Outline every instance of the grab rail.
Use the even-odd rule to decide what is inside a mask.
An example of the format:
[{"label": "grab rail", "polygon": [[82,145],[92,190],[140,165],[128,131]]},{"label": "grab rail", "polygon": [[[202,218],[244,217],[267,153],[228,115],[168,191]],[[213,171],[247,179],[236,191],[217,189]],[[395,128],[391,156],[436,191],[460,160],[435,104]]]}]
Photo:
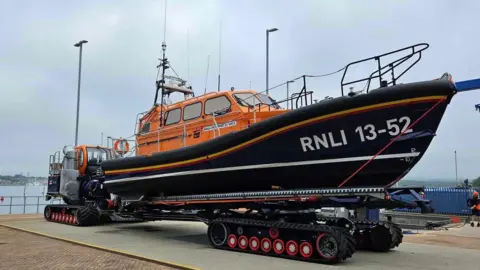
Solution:
[{"label": "grab rail", "polygon": [[[26,209],[27,206],[36,206],[36,213],[40,213],[40,206],[44,206],[54,204],[60,204],[62,203],[62,199],[53,199],[48,202],[47,203],[44,199],[43,203],[40,199],[46,197],[44,196],[0,196],[1,200],[0,201],[0,209],[5,209],[3,208],[8,207],[8,214],[12,214],[12,207],[23,207],[23,211],[20,213],[24,214],[27,212]],[[28,199],[36,199],[36,203],[27,203]],[[14,203],[15,198],[16,199],[20,199],[24,202],[22,203]],[[0,211],[0,216],[2,213],[2,211]]]},{"label": "grab rail", "polygon": [[[344,96],[344,86],[350,85],[356,83],[364,81],[368,81],[366,87],[366,92],[368,93],[370,85],[372,79],[379,78],[380,87],[385,87],[391,84],[396,86],[396,81],[402,76],[416,64],[420,61],[422,55],[422,51],[426,50],[430,45],[426,43],[420,43],[413,45],[407,47],[386,53],[376,56],[356,61],[350,63],[345,67],[341,82],[341,88],[342,96]],[[354,65],[372,60],[376,61],[378,69],[371,73],[369,77],[364,78],[357,80],[348,82],[344,82],[345,78],[348,68]],[[381,58],[389,55],[410,50],[411,50],[411,53],[405,56],[399,58],[382,66],[381,63]],[[395,77],[395,68],[402,64],[409,59],[416,55],[419,57],[399,75]],[[391,70],[391,81],[382,80],[382,76],[384,75]],[[382,72],[381,71],[388,67],[389,68]],[[379,73],[378,74],[374,76],[375,73]]]}]

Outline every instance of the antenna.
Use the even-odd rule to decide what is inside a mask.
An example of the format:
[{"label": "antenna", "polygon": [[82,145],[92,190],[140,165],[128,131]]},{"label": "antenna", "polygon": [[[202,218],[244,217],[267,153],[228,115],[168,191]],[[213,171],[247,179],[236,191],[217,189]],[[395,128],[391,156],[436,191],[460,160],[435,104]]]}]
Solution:
[{"label": "antenna", "polygon": [[219,93],[220,89],[220,79],[221,63],[221,49],[222,33],[222,21],[220,18],[219,38],[219,62],[218,79],[218,88],[217,90]]},{"label": "antenna", "polygon": [[[168,64],[168,60],[165,53],[166,49],[166,35],[167,13],[167,0],[165,0],[164,13],[165,18],[164,21],[164,40],[162,43],[162,55],[161,64],[156,67],[158,68],[162,67],[162,76],[161,80],[157,81],[156,82],[156,93],[155,95],[154,106],[157,106],[158,92],[161,87],[161,105],[160,120],[163,114],[164,91],[165,89],[164,85],[165,83],[165,70],[169,68]],[[161,121],[160,121],[159,126],[161,126]],[[157,74],[157,78],[158,80],[158,76]]]},{"label": "antenna", "polygon": [[206,78],[205,83],[205,87],[204,94],[206,94],[207,88],[208,75],[209,69],[210,55],[208,55],[207,65]]},{"label": "antenna", "polygon": [[189,42],[188,27],[186,30],[186,42],[187,58],[187,80],[190,80],[190,70],[189,53]]},{"label": "antenna", "polygon": [[167,17],[167,0],[165,0],[164,3],[165,3],[164,8],[164,38],[163,42],[166,43],[166,33]]}]

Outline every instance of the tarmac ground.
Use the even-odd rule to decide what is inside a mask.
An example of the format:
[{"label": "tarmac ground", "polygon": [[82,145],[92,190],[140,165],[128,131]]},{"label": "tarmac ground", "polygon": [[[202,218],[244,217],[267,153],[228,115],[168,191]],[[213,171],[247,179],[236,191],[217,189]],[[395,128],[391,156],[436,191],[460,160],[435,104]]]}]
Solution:
[{"label": "tarmac ground", "polygon": [[[0,217],[0,224],[4,225],[0,230],[0,241],[8,244],[0,244],[0,269],[29,269],[44,268],[49,263],[58,265],[59,261],[47,261],[41,264],[31,256],[24,256],[25,245],[18,245],[20,241],[44,246],[41,252],[32,247],[37,256],[50,258],[60,250],[71,249],[71,254],[86,254],[82,260],[88,262],[88,267],[81,265],[65,254],[63,262],[66,268],[60,267],[51,269],[86,269],[90,268],[105,269],[225,269],[233,270],[238,269],[296,269],[300,270],[315,269],[464,269],[478,269],[479,262],[478,253],[480,246],[480,227],[461,226],[439,231],[420,231],[415,234],[405,234],[403,243],[397,248],[387,253],[378,253],[363,251],[357,251],[352,258],[334,266],[228,251],[218,250],[211,248],[206,235],[207,226],[203,223],[164,221],[136,223],[111,224],[93,227],[76,227],[48,222],[40,215],[9,215]],[[29,260],[37,263],[29,267]],[[110,260],[111,266],[107,267],[106,260]],[[72,248],[85,249],[80,251]]]}]

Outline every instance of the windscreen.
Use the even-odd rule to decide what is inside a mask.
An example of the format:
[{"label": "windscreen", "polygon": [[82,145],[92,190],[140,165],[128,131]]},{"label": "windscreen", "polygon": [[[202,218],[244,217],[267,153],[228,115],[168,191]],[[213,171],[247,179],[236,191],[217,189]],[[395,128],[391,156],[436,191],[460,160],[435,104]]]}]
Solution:
[{"label": "windscreen", "polygon": [[238,99],[240,99],[240,104],[250,106],[254,106],[257,104],[259,104],[259,100],[256,98],[255,98],[254,94],[250,93],[239,93],[233,95]]},{"label": "windscreen", "polygon": [[110,157],[108,153],[108,150],[101,148],[87,147],[87,159],[89,163],[92,159],[96,159],[98,161],[96,162],[101,162],[105,160],[108,160]]}]

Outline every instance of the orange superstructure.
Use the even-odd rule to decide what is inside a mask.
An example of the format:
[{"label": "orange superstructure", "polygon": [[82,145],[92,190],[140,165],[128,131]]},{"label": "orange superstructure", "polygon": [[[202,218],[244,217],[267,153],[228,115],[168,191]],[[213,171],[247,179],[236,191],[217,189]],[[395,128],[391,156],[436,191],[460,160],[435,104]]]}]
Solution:
[{"label": "orange superstructure", "polygon": [[[136,155],[149,155],[153,153],[166,151],[193,145],[210,140],[219,136],[244,129],[255,123],[287,111],[279,106],[275,101],[267,95],[250,90],[233,90],[229,91],[212,92],[196,97],[185,98],[185,100],[169,105],[155,105],[139,120],[136,135],[137,146]],[[183,90],[177,89],[180,93]]]}]

